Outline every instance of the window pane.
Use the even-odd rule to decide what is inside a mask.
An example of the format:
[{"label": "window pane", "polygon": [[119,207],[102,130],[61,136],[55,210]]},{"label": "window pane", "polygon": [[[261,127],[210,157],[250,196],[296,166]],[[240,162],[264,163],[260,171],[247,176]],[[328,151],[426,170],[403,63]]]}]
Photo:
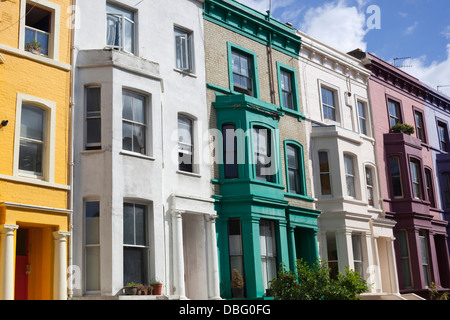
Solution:
[{"label": "window pane", "polygon": [[130,52],[134,52],[134,23],[125,19],[124,24],[125,28],[124,33],[124,48],[125,50]]},{"label": "window pane", "polygon": [[123,206],[123,223],[124,241],[123,239],[124,244],[129,244],[134,245],[135,243],[135,232],[134,211],[134,205],[132,204],[124,203]]},{"label": "window pane", "polygon": [[19,160],[19,169],[22,170],[32,172],[38,174],[42,174],[43,152],[43,146],[41,143],[37,143],[25,141],[22,140],[20,143]]},{"label": "window pane", "polygon": [[133,125],[133,151],[138,153],[145,154],[145,127],[137,125]]},{"label": "window pane", "polygon": [[179,116],[178,121],[178,126],[179,142],[181,142],[187,144],[192,145],[192,121],[189,119],[185,117]]},{"label": "window pane", "polygon": [[223,144],[223,153],[224,169],[225,179],[233,179],[238,178],[237,150],[237,139],[235,129],[235,124],[226,124],[222,126]]},{"label": "window pane", "polygon": [[100,100],[101,88],[99,87],[90,87],[86,88],[86,96],[87,94],[86,101],[86,110],[88,115],[98,115],[100,111]]},{"label": "window pane", "polygon": [[100,209],[98,200],[91,202],[87,202],[85,203],[86,231],[85,230],[86,238],[85,240],[87,245],[96,244],[100,244],[99,230],[100,232],[99,225],[99,218],[100,213],[99,209]]},{"label": "window pane", "polygon": [[133,96],[132,94],[127,92],[123,92],[123,110],[122,117],[123,119],[132,120],[130,121],[134,120],[133,111]]},{"label": "window pane", "polygon": [[145,206],[139,205],[135,205],[135,244],[138,245],[143,245],[143,246],[147,244],[146,237],[146,219]]},{"label": "window pane", "polygon": [[36,107],[24,104],[22,107],[21,124],[21,137],[35,140],[44,141],[44,126],[45,112],[43,109]]},{"label": "window pane", "polygon": [[146,259],[147,257],[146,253],[146,249],[140,248],[124,247],[124,285],[130,282],[141,283],[147,283],[148,280],[145,272],[147,263]]},{"label": "window pane", "polygon": [[49,35],[41,32],[37,32],[36,35],[36,40],[38,41],[42,48],[41,54],[46,55],[48,55],[48,49]]},{"label": "window pane", "polygon": [[128,122],[123,122],[123,127],[122,138],[123,140],[122,147],[124,150],[133,151],[133,128],[132,124],[126,123]]},{"label": "window pane", "polygon": [[101,119],[99,118],[96,118],[92,119],[87,119],[86,124],[87,128],[86,129],[86,135],[87,133],[86,141],[88,144],[91,143],[97,143],[101,142]]},{"label": "window pane", "polygon": [[107,45],[111,46],[120,47],[122,46],[122,17],[111,14],[107,14]]},{"label": "window pane", "polygon": [[96,291],[100,290],[100,247],[96,246],[96,247],[85,247],[86,253],[86,291]]}]

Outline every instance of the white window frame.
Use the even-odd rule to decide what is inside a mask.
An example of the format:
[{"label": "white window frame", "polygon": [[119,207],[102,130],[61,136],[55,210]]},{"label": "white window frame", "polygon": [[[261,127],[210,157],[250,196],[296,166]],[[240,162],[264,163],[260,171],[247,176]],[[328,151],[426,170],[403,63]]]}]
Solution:
[{"label": "white window frame", "polygon": [[[102,127],[101,123],[102,117],[102,86],[93,84],[94,85],[86,85],[84,88],[85,99],[84,100],[84,110],[85,114],[84,121],[84,149],[87,150],[101,149],[102,143]],[[87,108],[88,96],[87,91],[92,88],[97,88],[100,90],[99,107],[98,115],[89,115]],[[87,122],[91,119],[100,119],[100,141],[98,142],[88,143],[88,127]]]},{"label": "white window frame", "polygon": [[[184,72],[190,73],[194,73],[194,43],[193,32],[184,28],[178,26],[174,26],[175,53],[175,68]],[[178,56],[177,45],[179,40],[181,41],[180,46],[184,47],[184,53],[185,53],[184,57],[179,57]],[[183,65],[179,66],[177,65],[178,61],[178,57],[179,58]]]},{"label": "white window frame", "polygon": [[[332,173],[330,159],[330,152],[327,150],[319,150],[317,153],[318,159],[319,173],[319,177],[320,193],[323,199],[324,198],[332,198],[333,196],[332,176]],[[323,194],[323,187],[321,181],[321,176],[324,175],[328,175],[328,178],[330,186],[330,194]],[[325,153],[327,156],[328,171],[323,171],[322,173],[320,166],[320,153]]]},{"label": "white window frame", "polygon": [[[352,155],[354,154],[345,153],[344,156],[344,165],[345,179],[346,193],[347,197],[353,198],[356,199],[357,197],[357,166],[355,165],[356,161],[356,156]],[[352,172],[349,172],[348,173],[345,159],[347,159],[351,160],[352,168],[351,166]],[[352,183],[351,188],[352,186],[353,195],[348,193],[349,189],[349,179],[351,179]]]},{"label": "white window frame", "polygon": [[[370,207],[375,207],[376,200],[375,195],[375,169],[371,166],[367,165],[364,167],[365,171],[366,182],[367,196],[367,202]],[[368,172],[370,172],[370,181],[368,178]],[[370,200],[370,198],[372,200],[372,204]]]},{"label": "white window frame", "polygon": [[[142,266],[144,270],[145,274],[145,280],[149,281],[151,276],[150,271],[151,268],[150,263],[151,263],[150,258],[150,226],[151,212],[152,206],[148,203],[138,202],[124,198],[123,203],[123,209],[122,211],[124,215],[125,209],[125,204],[129,204],[133,205],[133,228],[134,244],[129,244],[125,243],[124,239],[125,235],[123,233],[122,239],[123,243],[123,248],[122,257],[124,258],[126,248],[132,248],[139,249],[145,251],[145,255]],[[135,241],[136,234],[135,233],[136,224],[135,215],[136,215],[135,210],[136,206],[141,206],[145,208],[144,210],[145,245],[136,244]],[[123,276],[125,276],[125,270],[123,270]],[[125,224],[125,218],[123,222]]]},{"label": "white window frame", "polygon": [[[341,112],[341,102],[339,98],[340,96],[340,88],[330,83],[328,83],[319,79],[318,82],[318,87],[319,93],[318,91],[320,102],[320,112],[323,122],[332,124],[336,124],[340,125],[342,117]],[[333,92],[335,106],[330,106],[324,103],[323,101],[322,88],[327,90]],[[335,112],[335,120],[331,119],[325,118],[324,110],[324,106],[331,107],[329,108],[334,108]]]},{"label": "white window frame", "polygon": [[[177,161],[177,172],[186,173],[197,173],[196,158],[195,156],[196,152],[196,135],[197,137],[195,126],[196,128],[196,119],[188,114],[182,113],[178,113],[177,118],[177,156],[178,154]],[[191,144],[179,141],[179,122],[180,118],[184,118],[190,121],[191,127],[190,125]],[[179,154],[187,155],[191,157],[191,171],[185,170],[180,169],[180,163]],[[185,147],[191,148],[191,151],[183,149],[182,146],[187,146]]]},{"label": "white window frame", "polygon": [[[107,42],[108,36],[108,24],[106,24],[106,43],[106,47],[114,48],[135,55],[137,46],[136,45],[137,36],[136,35],[136,12],[130,9],[115,3],[107,2],[106,4],[117,7],[134,15],[132,20],[119,13],[108,12],[108,7],[106,6],[106,23],[108,22],[108,16],[110,15],[118,17],[122,21],[121,24],[122,28],[121,33],[121,45],[117,46],[113,45],[109,45]],[[132,46],[131,51],[125,49],[124,40],[125,42],[125,28],[124,19],[132,24]]]},{"label": "white window frame", "polygon": [[[59,61],[59,49],[60,27],[60,5],[54,3],[47,0],[27,0],[20,2],[20,17],[25,17],[27,13],[26,8],[27,4],[38,7],[51,13],[51,30],[49,33],[48,54],[46,57]],[[19,50],[25,50],[25,18],[19,19]]]},{"label": "white window frame", "polygon": [[[101,244],[100,246],[101,240],[101,225],[100,221],[101,217],[101,203],[99,199],[91,199],[86,198],[83,202],[83,227],[84,233],[83,231],[84,247],[83,251],[84,259],[84,284],[85,292],[90,293],[94,293],[100,292],[101,286]],[[88,244],[86,240],[87,238],[87,231],[86,204],[90,202],[97,202],[99,206],[99,217],[98,234],[99,236],[98,243],[95,244],[93,243]],[[99,286],[98,290],[87,290],[87,283],[88,279],[87,274],[88,263],[87,254],[87,248],[95,248],[98,247],[99,255]]]},{"label": "white window frame", "polygon": [[411,158],[409,162],[410,164],[411,183],[412,187],[412,195],[414,199],[424,200],[424,195],[422,173],[421,163],[419,159]]},{"label": "white window frame", "polygon": [[[121,112],[121,120],[122,118],[121,125],[122,133],[121,148],[122,152],[139,155],[146,156],[150,155],[150,146],[149,139],[151,139],[150,135],[149,124],[151,119],[149,115],[151,111],[149,101],[150,100],[149,96],[142,92],[127,88],[124,87],[122,90],[122,101],[121,99],[122,106],[121,110],[123,111],[124,104],[123,103],[123,97],[125,93],[135,96],[139,96],[144,98],[144,122],[142,123],[135,120],[133,114],[133,120],[123,118],[123,114]],[[144,136],[145,134],[144,141],[144,149],[145,149],[143,153],[125,149],[123,147],[123,128],[125,123],[130,124],[134,127],[135,126],[139,126],[143,128]]]},{"label": "white window frame", "polygon": [[[368,102],[364,100],[358,98],[357,101],[358,122],[358,126],[360,134],[362,134],[366,136],[371,136],[370,125],[370,119],[368,106]],[[361,103],[364,112],[363,116],[360,112],[360,105]],[[365,122],[364,123],[364,128],[365,132],[363,132],[361,124],[361,121]]]},{"label": "white window frame", "polygon": [[[15,132],[14,155],[13,176],[46,181],[54,184],[55,172],[55,141],[56,119],[56,102],[50,101],[40,98],[25,94],[19,93],[17,95],[16,109]],[[45,138],[43,152],[43,159],[42,176],[33,174],[19,170],[20,143],[21,137],[21,129],[22,107],[23,104],[27,104],[39,107],[45,111],[46,115],[45,132]]]}]

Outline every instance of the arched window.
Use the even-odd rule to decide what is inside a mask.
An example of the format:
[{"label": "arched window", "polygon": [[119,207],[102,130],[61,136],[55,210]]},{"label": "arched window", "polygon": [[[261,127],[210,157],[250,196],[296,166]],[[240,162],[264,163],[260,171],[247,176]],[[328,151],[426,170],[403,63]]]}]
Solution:
[{"label": "arched window", "polygon": [[193,154],[194,150],[193,127],[193,120],[183,115],[178,115],[178,138],[179,170],[182,171],[189,172],[193,172]]},{"label": "arched window", "polygon": [[319,159],[320,178],[321,186],[321,192],[322,196],[332,196],[331,179],[331,172],[329,162],[329,155],[327,151],[321,151],[318,153]]},{"label": "arched window", "polygon": [[287,189],[288,193],[306,196],[306,182],[304,166],[303,147],[302,145],[296,142],[292,141],[285,141],[285,155],[286,175]]},{"label": "arched window", "polygon": [[236,127],[233,123],[230,123],[222,125],[223,147],[223,153],[224,175],[225,179],[235,179],[239,177],[238,169],[237,156],[237,144]]}]

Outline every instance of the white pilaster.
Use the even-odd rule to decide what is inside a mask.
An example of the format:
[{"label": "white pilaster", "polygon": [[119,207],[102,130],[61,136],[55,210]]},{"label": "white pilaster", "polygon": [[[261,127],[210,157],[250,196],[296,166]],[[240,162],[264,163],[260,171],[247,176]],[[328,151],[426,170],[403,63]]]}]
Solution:
[{"label": "white pilaster", "polygon": [[182,211],[178,210],[172,210],[172,230],[174,251],[173,262],[174,288],[174,295],[179,295],[181,299],[186,298],[184,276],[185,272],[184,267],[183,237],[182,218]]},{"label": "white pilaster", "polygon": [[0,284],[0,300],[14,300],[14,278],[15,280],[14,267],[15,256],[14,249],[14,242],[15,230],[20,227],[17,225],[5,225],[0,226],[0,242],[1,246],[0,251],[0,275],[1,279]]},{"label": "white pilaster", "polygon": [[206,234],[207,256],[207,270],[208,278],[208,295],[209,299],[220,299],[219,271],[218,264],[217,242],[216,239],[216,230],[215,223],[217,216],[213,215],[205,215],[206,223]]},{"label": "white pilaster", "polygon": [[70,236],[70,232],[55,231],[53,232],[54,242],[54,263],[53,286],[53,300],[67,300],[67,279],[66,275],[67,261],[67,237]]}]

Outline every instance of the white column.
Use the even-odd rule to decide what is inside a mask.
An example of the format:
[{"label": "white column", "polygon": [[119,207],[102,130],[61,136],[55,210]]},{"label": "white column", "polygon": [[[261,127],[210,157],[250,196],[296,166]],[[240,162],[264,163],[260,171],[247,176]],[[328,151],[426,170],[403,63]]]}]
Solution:
[{"label": "white column", "polygon": [[14,241],[15,231],[20,226],[16,225],[5,225],[0,226],[0,245],[1,243],[0,254],[0,300],[14,300],[14,281],[15,277],[14,266],[15,257],[14,248]]},{"label": "white column", "polygon": [[387,242],[388,256],[389,265],[390,269],[389,272],[391,276],[391,283],[392,293],[396,293],[399,294],[399,285],[397,269],[395,252],[394,245],[395,238],[393,237]]},{"label": "white column", "polygon": [[375,251],[372,245],[377,240],[373,240],[371,232],[367,232],[362,235],[363,247],[365,249],[363,253],[363,257],[365,265],[366,271],[365,279],[371,279],[376,278],[375,286],[370,289],[370,292],[375,293],[379,287],[379,284],[377,276],[379,275],[379,270],[377,267],[378,264],[374,261],[374,250],[377,254],[376,248]]},{"label": "white column", "polygon": [[207,253],[208,287],[208,295],[209,299],[220,299],[219,271],[218,266],[218,256],[217,249],[216,232],[215,221],[217,217],[216,215],[205,215],[206,223],[206,237]]},{"label": "white column", "polygon": [[345,274],[345,266],[349,266],[350,269],[354,269],[353,251],[352,240],[352,232],[349,230],[340,230],[336,232],[338,249],[339,265],[339,271],[343,274]]},{"label": "white column", "polygon": [[54,261],[53,284],[53,300],[67,300],[67,273],[67,237],[70,236],[70,232],[55,231],[53,232],[54,240]]},{"label": "white column", "polygon": [[179,295],[181,299],[186,298],[184,277],[185,273],[184,266],[183,238],[182,221],[182,211],[176,210],[172,210],[172,223],[173,247],[174,251],[173,262],[174,286],[174,294]]}]

